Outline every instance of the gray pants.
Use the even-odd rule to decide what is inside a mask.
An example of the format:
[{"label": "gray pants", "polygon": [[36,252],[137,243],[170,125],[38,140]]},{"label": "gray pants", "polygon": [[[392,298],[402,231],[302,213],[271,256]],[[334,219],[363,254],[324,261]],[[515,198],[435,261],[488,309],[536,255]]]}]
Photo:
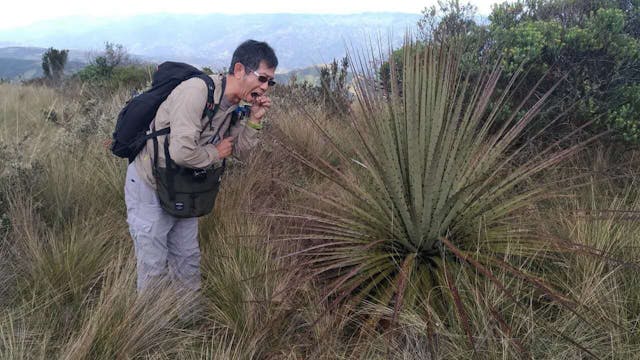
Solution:
[{"label": "gray pants", "polygon": [[125,187],[125,200],[127,208],[127,220],[134,245],[137,264],[137,290],[141,291],[155,281],[169,277],[175,284],[190,290],[196,291],[200,289],[200,252],[198,242],[198,218],[177,218],[167,213],[161,208],[156,191],[140,178],[133,163],[128,165]]}]

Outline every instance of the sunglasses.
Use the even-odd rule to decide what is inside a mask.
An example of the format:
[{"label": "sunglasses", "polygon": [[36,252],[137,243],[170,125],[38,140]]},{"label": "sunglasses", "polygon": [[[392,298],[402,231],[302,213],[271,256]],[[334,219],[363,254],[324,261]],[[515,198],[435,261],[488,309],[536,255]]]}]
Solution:
[{"label": "sunglasses", "polygon": [[261,83],[263,83],[267,82],[269,87],[274,86],[276,83],[274,79],[270,79],[270,78],[264,75],[259,74],[257,71],[253,71],[253,73]]}]

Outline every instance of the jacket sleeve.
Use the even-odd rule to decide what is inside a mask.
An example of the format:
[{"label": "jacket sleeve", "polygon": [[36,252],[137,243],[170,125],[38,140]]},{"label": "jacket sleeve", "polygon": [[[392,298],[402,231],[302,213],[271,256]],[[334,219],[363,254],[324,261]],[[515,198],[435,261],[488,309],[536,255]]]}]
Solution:
[{"label": "jacket sleeve", "polygon": [[178,165],[191,168],[201,168],[208,167],[220,159],[215,146],[211,144],[206,144],[203,146],[199,144],[202,127],[202,114],[205,107],[207,95],[207,91],[205,83],[201,79],[194,78],[184,82],[174,89],[170,95],[172,106],[169,111],[169,115],[171,131],[170,133],[169,152],[172,159]]},{"label": "jacket sleeve", "polygon": [[240,159],[244,161],[247,159],[249,151],[256,146],[259,140],[258,135],[259,131],[247,126],[247,118],[239,121],[231,128],[230,133],[234,138],[234,148],[233,155]]}]

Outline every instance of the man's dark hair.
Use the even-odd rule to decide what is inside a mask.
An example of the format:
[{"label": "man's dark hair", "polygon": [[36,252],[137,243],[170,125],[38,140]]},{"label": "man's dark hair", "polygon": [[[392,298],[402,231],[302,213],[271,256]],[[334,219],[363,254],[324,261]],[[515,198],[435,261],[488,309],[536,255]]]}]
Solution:
[{"label": "man's dark hair", "polygon": [[265,42],[260,42],[253,40],[247,40],[237,47],[233,54],[229,70],[229,74],[233,74],[235,64],[239,62],[244,65],[246,74],[247,73],[258,69],[261,61],[264,61],[269,68],[276,68],[278,64],[278,60],[273,49]]}]

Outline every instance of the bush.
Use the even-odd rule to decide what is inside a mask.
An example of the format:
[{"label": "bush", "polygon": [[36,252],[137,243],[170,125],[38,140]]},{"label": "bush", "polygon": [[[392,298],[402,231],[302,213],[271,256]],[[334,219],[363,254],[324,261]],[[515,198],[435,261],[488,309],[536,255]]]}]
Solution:
[{"label": "bush", "polygon": [[149,85],[151,80],[151,76],[154,68],[152,65],[131,65],[122,67],[118,67],[108,70],[97,64],[92,64],[75,74],[81,81],[104,89],[108,91],[113,91],[119,88],[124,88],[134,90],[138,90],[143,89]]},{"label": "bush", "polygon": [[[505,3],[495,7],[490,17],[490,36],[496,56],[501,56],[506,70],[512,73],[522,66],[527,72],[526,82],[533,83],[543,74],[548,73],[547,84],[553,84],[562,79],[566,79],[560,85],[550,104],[554,111],[544,115],[538,122],[543,126],[549,124],[557,112],[570,111],[566,122],[569,128],[554,126],[553,131],[570,131],[585,124],[595,118],[601,119],[588,129],[592,134],[605,129],[612,130],[613,138],[638,143],[638,117],[633,110],[640,107],[637,96],[631,92],[637,89],[637,80],[640,75],[640,69],[637,65],[640,55],[640,36],[637,31],[637,4],[605,0],[593,1],[527,1],[510,4]],[[516,96],[514,105],[522,99]]]},{"label": "bush", "polygon": [[120,88],[135,90],[143,89],[150,84],[152,74],[156,67],[151,64],[137,64],[132,61],[122,45],[115,45],[107,42],[105,46],[105,51],[104,55],[99,56],[92,60],[90,64],[75,74],[74,77],[85,83],[98,87],[110,92]]}]

